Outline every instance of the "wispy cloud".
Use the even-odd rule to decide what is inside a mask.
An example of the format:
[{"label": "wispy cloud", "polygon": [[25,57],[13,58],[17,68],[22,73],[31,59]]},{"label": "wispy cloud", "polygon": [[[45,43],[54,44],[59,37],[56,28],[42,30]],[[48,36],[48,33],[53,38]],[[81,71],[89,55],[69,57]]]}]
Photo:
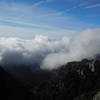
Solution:
[{"label": "wispy cloud", "polygon": [[10,19],[0,18],[0,21],[13,23],[16,24],[29,26],[33,27],[37,28],[35,27],[40,28],[50,28],[50,26],[46,25],[41,24],[43,25],[29,23],[20,21],[18,20],[14,20]]},{"label": "wispy cloud", "polygon": [[54,1],[56,0],[41,0],[39,1],[35,3],[34,3],[32,7],[36,7],[41,5],[44,4],[49,3]]},{"label": "wispy cloud", "polygon": [[[11,5],[8,3],[1,4],[0,2],[0,25],[6,25],[13,26],[13,25],[17,27],[22,27],[26,28],[26,27],[35,29],[37,30],[33,30],[34,33],[36,34],[40,33],[41,34],[45,34],[43,33],[50,35],[48,34],[52,34],[52,36],[56,35],[57,37],[58,33],[64,34],[67,32],[63,31],[60,31],[61,32],[57,31],[55,32],[55,30],[65,30],[63,29],[68,30],[76,30],[80,29],[79,30],[87,28],[91,28],[91,26],[90,25],[79,20],[73,17],[72,17],[65,15],[66,11],[58,11],[50,10],[43,8],[36,6],[38,7],[32,7],[34,8],[30,7],[33,5],[21,4],[17,4],[19,3],[12,4],[12,8]],[[74,7],[71,9],[70,10],[74,9],[83,5],[84,4],[81,4],[76,7]],[[54,34],[53,32],[52,32],[50,31],[54,31]],[[12,34],[14,32],[13,30]],[[9,29],[8,27],[7,30]],[[32,30],[31,32],[32,34]],[[25,34],[27,34],[26,32]],[[38,30],[40,31],[37,31]],[[59,36],[60,38],[60,35]]]},{"label": "wispy cloud", "polygon": [[98,4],[90,5],[84,8],[93,8],[100,7],[100,3]]},{"label": "wispy cloud", "polygon": [[[34,28],[53,29],[57,28],[62,29],[63,27],[63,29],[67,28],[67,29],[71,27],[75,28],[77,26],[75,25],[74,27],[73,22],[75,22],[76,23],[74,19],[69,16],[64,16],[66,15],[61,14],[61,12],[57,11],[59,12],[54,11],[50,10],[52,11],[48,11],[47,9],[41,9],[38,7],[32,8],[26,5],[22,5],[20,3],[20,5],[18,4],[14,5],[12,9],[11,8],[9,4],[8,4],[7,8],[5,5],[7,4],[5,4],[1,7],[3,8],[0,8],[1,13],[0,14],[0,21],[4,22],[4,24],[9,23],[9,25],[13,24],[22,25],[29,26]],[[7,17],[7,18],[4,17],[8,16]],[[24,9],[26,10],[23,10]],[[56,23],[53,23],[54,22]]]},{"label": "wispy cloud", "polygon": [[86,5],[87,3],[88,5],[88,1],[81,3],[77,5],[65,10],[64,12],[68,12],[77,8],[80,8]]},{"label": "wispy cloud", "polygon": [[42,4],[46,2],[44,1],[39,1],[35,3],[34,3],[32,7],[36,7],[41,5]]},{"label": "wispy cloud", "polygon": [[[66,9],[62,11],[51,13],[44,15],[36,16],[39,17],[44,17],[45,16],[46,17],[54,15],[54,16],[59,15],[61,15],[67,12],[69,12],[75,9],[80,8],[86,5],[87,3],[88,5],[88,1],[84,2],[82,4],[82,2],[79,4],[75,6],[73,6],[70,8]],[[67,18],[69,18],[68,15]],[[52,1],[54,0],[50,0]],[[71,0],[73,1],[75,0]],[[38,3],[39,3],[39,2],[38,1]]]},{"label": "wispy cloud", "polygon": [[79,32],[79,31],[74,30],[70,30],[64,29],[66,30],[62,29],[50,30],[47,29],[33,28],[20,27],[5,25],[0,25],[0,37],[18,37],[26,39],[34,39],[32,38],[36,35],[45,35],[49,37],[49,38],[58,39],[64,36],[68,35],[69,36],[73,36]]}]

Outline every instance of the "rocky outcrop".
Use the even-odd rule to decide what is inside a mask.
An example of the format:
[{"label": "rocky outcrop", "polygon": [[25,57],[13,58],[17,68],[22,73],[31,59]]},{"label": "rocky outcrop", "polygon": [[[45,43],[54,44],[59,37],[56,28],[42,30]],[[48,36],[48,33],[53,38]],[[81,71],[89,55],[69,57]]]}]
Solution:
[{"label": "rocky outcrop", "polygon": [[86,59],[80,62],[72,62],[67,64],[63,66],[58,70],[56,72],[58,73],[54,78],[50,80],[46,83],[41,84],[40,86],[36,88],[35,92],[34,92],[37,98],[37,99],[42,100],[48,100],[46,99],[51,100],[93,100],[93,98],[97,92],[100,87],[100,61],[98,60],[86,60]]}]

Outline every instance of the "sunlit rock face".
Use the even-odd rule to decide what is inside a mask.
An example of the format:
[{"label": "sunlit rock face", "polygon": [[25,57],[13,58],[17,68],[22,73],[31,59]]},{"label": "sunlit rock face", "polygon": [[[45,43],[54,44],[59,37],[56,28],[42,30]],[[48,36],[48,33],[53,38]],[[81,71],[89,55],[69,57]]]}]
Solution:
[{"label": "sunlit rock face", "polygon": [[98,92],[97,93],[94,97],[93,100],[100,100],[100,91]]}]

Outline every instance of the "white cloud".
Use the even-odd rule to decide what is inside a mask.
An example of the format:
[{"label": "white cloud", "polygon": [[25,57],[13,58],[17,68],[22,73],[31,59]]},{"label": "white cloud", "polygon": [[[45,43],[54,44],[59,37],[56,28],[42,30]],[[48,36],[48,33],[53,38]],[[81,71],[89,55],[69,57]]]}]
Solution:
[{"label": "white cloud", "polygon": [[96,54],[100,54],[100,29],[89,29],[82,32],[75,37],[71,38],[66,36],[67,37],[64,37],[60,40],[52,40],[50,39],[46,36],[40,36],[42,35],[36,36],[34,39],[30,40],[26,40],[18,38],[0,38],[0,64],[4,66],[12,66],[25,65],[29,66],[34,67],[34,64],[40,64],[42,69],[47,69],[51,70],[57,68],[62,65],[67,63],[67,62],[80,60],[86,58],[90,57],[94,57]]},{"label": "white cloud", "polygon": [[49,37],[43,36],[37,36],[32,40],[25,40],[17,38],[0,38],[0,54],[1,62],[0,60],[1,65],[6,66],[10,66],[25,65],[32,66],[37,63],[38,63],[38,64],[42,62],[42,61],[46,56],[48,54],[54,52],[58,52],[58,50],[59,50],[63,47],[63,43],[61,41],[61,43],[58,41],[52,41],[47,38]]},{"label": "white cloud", "polygon": [[65,52],[60,51],[57,53],[52,53],[50,54],[44,59],[42,65],[43,63],[42,67],[48,69],[52,69],[57,68],[62,65],[68,63],[66,62],[75,61],[81,60],[85,58],[89,58],[91,57],[93,58],[96,54],[100,54],[100,29],[93,30],[89,29],[91,30],[86,30],[82,32],[78,35],[77,34],[76,38],[72,38],[69,42],[70,43],[66,46],[64,47],[66,47]]}]

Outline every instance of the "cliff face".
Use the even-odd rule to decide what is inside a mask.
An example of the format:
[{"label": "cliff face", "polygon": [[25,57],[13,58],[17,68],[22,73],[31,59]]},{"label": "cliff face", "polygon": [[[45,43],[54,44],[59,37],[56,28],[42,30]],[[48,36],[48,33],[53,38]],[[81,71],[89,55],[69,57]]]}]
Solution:
[{"label": "cliff face", "polygon": [[41,84],[35,91],[34,89],[36,97],[40,100],[48,100],[46,99],[51,100],[93,100],[93,98],[97,92],[100,87],[100,61],[98,60],[84,60],[80,62],[74,62],[68,63],[68,64],[61,67],[62,68],[56,71],[57,73],[55,77],[47,82],[48,83]]}]

